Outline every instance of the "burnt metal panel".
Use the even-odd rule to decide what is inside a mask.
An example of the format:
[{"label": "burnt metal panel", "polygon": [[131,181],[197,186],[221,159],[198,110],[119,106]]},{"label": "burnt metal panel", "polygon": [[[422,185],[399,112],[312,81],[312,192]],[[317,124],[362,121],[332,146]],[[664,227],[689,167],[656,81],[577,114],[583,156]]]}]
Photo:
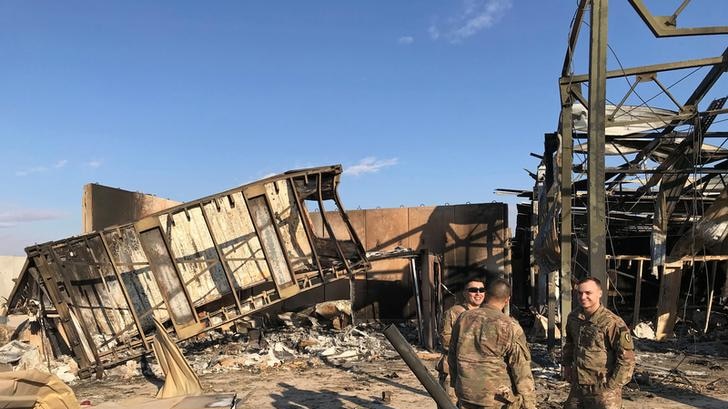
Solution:
[{"label": "burnt metal panel", "polygon": [[[296,202],[293,189],[289,182],[284,180],[268,183],[265,186],[268,199],[274,216],[275,222],[281,236],[281,240],[291,264],[294,272],[305,271],[310,271],[315,269],[313,258],[312,248],[307,236],[299,208]],[[337,234],[337,237],[344,237]]]},{"label": "burnt metal panel", "polygon": [[195,306],[203,305],[218,299],[232,291],[228,282],[216,251],[212,237],[205,220],[201,207],[195,206],[180,211],[168,214],[163,214],[158,217],[160,226],[170,245],[170,250],[177,268]]},{"label": "burnt metal panel", "polygon": [[271,275],[258,237],[245,201],[241,192],[236,192],[229,195],[212,200],[204,205],[205,210],[209,220],[210,228],[212,234],[219,245],[226,263],[233,275],[238,288],[247,288],[253,285],[270,279]]},{"label": "burnt metal panel", "polygon": [[182,282],[177,272],[162,235],[161,229],[154,228],[140,233],[140,241],[144,250],[148,257],[150,266],[154,272],[154,276],[160,289],[172,318],[173,323],[181,327],[191,324],[196,322],[196,318]]}]

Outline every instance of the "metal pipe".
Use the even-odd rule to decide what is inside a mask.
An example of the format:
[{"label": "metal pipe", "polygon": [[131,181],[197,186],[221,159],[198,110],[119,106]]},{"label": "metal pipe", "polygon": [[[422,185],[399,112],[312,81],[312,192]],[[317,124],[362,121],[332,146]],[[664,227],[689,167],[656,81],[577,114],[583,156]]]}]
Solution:
[{"label": "metal pipe", "polygon": [[385,336],[390,342],[430,395],[434,399],[438,406],[444,409],[456,409],[448,395],[433,377],[418,358],[409,344],[394,325],[389,325],[383,332]]},{"label": "metal pipe", "polygon": [[415,258],[410,258],[410,267],[413,283],[415,295],[416,303],[417,324],[418,332],[418,338],[420,345],[424,345],[423,332],[422,312],[421,297],[420,293],[418,276],[416,268]]}]

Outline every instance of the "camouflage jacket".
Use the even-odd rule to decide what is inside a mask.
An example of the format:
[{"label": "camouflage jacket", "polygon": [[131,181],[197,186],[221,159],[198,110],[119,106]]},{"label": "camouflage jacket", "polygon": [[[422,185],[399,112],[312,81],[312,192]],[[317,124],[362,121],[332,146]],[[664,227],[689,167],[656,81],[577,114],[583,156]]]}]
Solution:
[{"label": "camouflage jacket", "polygon": [[440,334],[440,341],[445,354],[440,360],[437,365],[437,371],[448,374],[449,370],[447,359],[447,353],[449,349],[452,332],[453,327],[458,318],[464,311],[468,310],[466,303],[461,303],[453,306],[444,312],[443,317]]},{"label": "camouflage jacket", "polygon": [[516,322],[495,308],[485,305],[484,307],[467,311],[461,314],[454,327],[448,357],[451,381],[460,400],[471,404],[489,407],[499,407],[522,400],[524,408],[535,408],[534,384],[530,366],[530,356],[522,329]]},{"label": "camouflage jacket", "polygon": [[[531,356],[526,337],[524,331],[518,322],[513,317],[509,317],[514,331],[514,348],[518,349],[518,356],[522,358],[509,369],[514,391],[523,398],[523,408],[536,408],[535,401],[535,384],[531,368]],[[513,374],[517,372],[517,376]]]},{"label": "camouflage jacket", "polygon": [[562,353],[562,365],[572,367],[572,384],[603,386],[609,388],[621,388],[630,381],[635,365],[634,345],[628,328],[621,318],[601,305],[594,314],[587,318],[582,309],[578,308],[569,315],[567,321],[565,342]]},{"label": "camouflage jacket", "polygon": [[452,332],[453,327],[458,318],[462,313],[468,309],[465,303],[460,303],[462,304],[457,304],[448,309],[443,315],[443,320],[440,333],[440,339],[443,349],[447,352],[449,348]]}]

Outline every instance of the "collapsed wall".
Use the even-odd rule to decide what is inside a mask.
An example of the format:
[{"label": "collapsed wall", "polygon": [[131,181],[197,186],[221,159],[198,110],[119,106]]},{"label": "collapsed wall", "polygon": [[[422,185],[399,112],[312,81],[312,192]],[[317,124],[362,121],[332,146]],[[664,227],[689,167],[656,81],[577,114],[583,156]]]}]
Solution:
[{"label": "collapsed wall", "polygon": [[[39,286],[50,304],[44,306],[56,320],[58,333],[53,344],[60,351],[71,350],[83,371],[97,371],[148,352],[156,318],[179,341],[219,327],[228,326],[254,312],[304,291],[366,270],[369,266],[363,247],[341,205],[337,189],[342,170],[340,165],[291,171],[197,200],[172,207],[135,221],[82,235],[26,248],[29,261],[28,273],[11,296],[9,307],[18,309],[27,304],[34,284]],[[334,232],[324,209],[336,209],[345,227]],[[324,232],[314,229],[309,214],[309,206],[323,215]]]}]

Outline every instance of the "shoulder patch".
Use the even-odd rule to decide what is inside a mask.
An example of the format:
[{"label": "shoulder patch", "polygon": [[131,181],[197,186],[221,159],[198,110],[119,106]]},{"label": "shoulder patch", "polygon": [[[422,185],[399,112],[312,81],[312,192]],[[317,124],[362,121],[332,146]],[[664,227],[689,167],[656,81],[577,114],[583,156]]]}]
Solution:
[{"label": "shoulder patch", "polygon": [[621,346],[625,349],[634,349],[633,342],[633,340],[628,330],[626,330],[621,332],[620,338],[620,342]]}]

